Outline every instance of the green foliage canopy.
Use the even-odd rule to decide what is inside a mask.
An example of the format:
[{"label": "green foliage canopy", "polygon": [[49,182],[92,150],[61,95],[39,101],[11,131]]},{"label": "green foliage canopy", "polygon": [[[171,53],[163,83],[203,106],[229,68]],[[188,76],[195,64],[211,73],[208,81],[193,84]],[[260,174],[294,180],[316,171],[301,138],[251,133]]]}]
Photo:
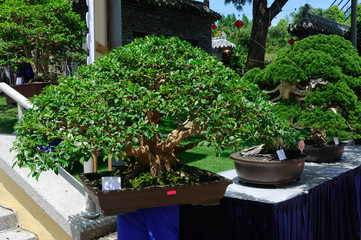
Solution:
[{"label": "green foliage canopy", "polygon": [[59,73],[64,60],[83,59],[82,50],[83,34],[85,30],[85,23],[81,20],[79,15],[72,11],[72,5],[67,1],[58,0],[52,1],[47,1],[43,0],[35,1],[5,0],[0,6],[0,57],[0,65],[5,66],[15,66],[23,62],[31,63],[35,74],[35,78],[49,78],[52,73]]},{"label": "green foliage canopy", "polygon": [[[219,150],[228,145],[236,147],[250,141],[260,141],[276,145],[280,138],[287,140],[289,136],[287,123],[277,118],[272,112],[271,103],[265,99],[266,95],[250,82],[241,80],[236,73],[202,50],[174,37],[170,38],[148,37],[144,39],[137,39],[132,43],[111,52],[91,65],[86,66],[79,71],[79,77],[69,77],[60,81],[59,85],[47,87],[41,94],[31,100],[36,107],[27,111],[16,127],[17,132],[15,146],[17,154],[17,165],[30,168],[34,177],[42,171],[52,169],[56,171],[55,159],[62,166],[70,165],[77,161],[83,162],[93,155],[103,154],[118,158],[127,158],[131,148],[149,148],[152,154],[161,151],[164,143],[179,145],[178,139],[198,135],[202,136],[201,144],[214,146]],[[170,133],[166,139],[160,139],[162,122],[163,117],[176,119],[180,125]],[[64,139],[53,151],[45,151],[39,146],[47,146],[56,139]]]},{"label": "green foliage canopy", "polygon": [[257,83],[261,89],[270,90],[274,89],[282,83],[287,83],[300,89],[306,91],[313,83],[313,90],[307,94],[303,101],[298,101],[290,99],[281,99],[276,106],[276,111],[280,116],[285,117],[291,122],[307,128],[319,130],[335,136],[344,137],[358,137],[361,132],[359,121],[361,121],[360,102],[361,96],[360,92],[361,59],[356,50],[350,42],[341,37],[334,35],[320,35],[312,36],[296,42],[292,49],[279,54],[276,60],[263,70],[257,69],[253,69],[245,75],[245,79]]}]

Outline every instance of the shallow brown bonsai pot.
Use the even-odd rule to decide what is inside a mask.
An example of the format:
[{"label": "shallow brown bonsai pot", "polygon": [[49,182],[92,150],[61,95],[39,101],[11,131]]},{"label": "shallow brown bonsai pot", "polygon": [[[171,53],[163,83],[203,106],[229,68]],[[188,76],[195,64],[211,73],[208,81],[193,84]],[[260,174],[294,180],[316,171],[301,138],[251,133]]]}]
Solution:
[{"label": "shallow brown bonsai pot", "polygon": [[130,188],[111,191],[104,191],[94,186],[93,182],[101,178],[101,173],[94,173],[80,174],[79,177],[83,184],[86,192],[93,201],[97,203],[105,216],[116,215],[121,215],[127,212],[131,212],[143,208],[166,206],[182,204],[202,205],[206,206],[211,205],[219,205],[220,199],[224,196],[227,186],[232,183],[232,181],[217,174],[203,170],[204,172],[217,178],[212,182],[208,182],[188,184],[158,186],[132,189]]},{"label": "shallow brown bonsai pot", "polygon": [[[39,95],[45,87],[49,85],[51,83],[45,82],[33,82],[35,83],[30,83],[15,85],[11,85],[12,89],[13,88],[27,98],[33,97],[35,95]],[[16,105],[16,102],[11,98],[7,96],[6,95],[6,100],[8,105]]]},{"label": "shallow brown bonsai pot", "polygon": [[340,160],[342,156],[344,147],[345,147],[346,143],[341,143],[337,145],[331,144],[330,144],[326,146],[316,146],[308,145],[307,142],[303,151],[309,154],[309,156],[306,161],[309,162],[322,162],[329,163],[336,162]]},{"label": "shallow brown bonsai pot", "polygon": [[299,178],[303,172],[305,160],[308,154],[301,154],[299,150],[289,150],[285,152],[287,159],[281,161],[262,156],[245,156],[241,155],[241,152],[237,152],[230,155],[230,157],[234,160],[235,164],[236,171],[240,181],[254,184],[271,185],[282,186]]}]

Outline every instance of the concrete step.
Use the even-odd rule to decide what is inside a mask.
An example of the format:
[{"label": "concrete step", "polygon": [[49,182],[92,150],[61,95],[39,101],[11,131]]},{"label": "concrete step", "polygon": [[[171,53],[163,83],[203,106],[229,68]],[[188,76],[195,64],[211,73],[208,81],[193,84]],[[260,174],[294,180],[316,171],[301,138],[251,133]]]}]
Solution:
[{"label": "concrete step", "polygon": [[10,210],[0,206],[0,232],[4,231],[5,230],[12,229],[18,227],[18,222],[17,218],[16,213]]},{"label": "concrete step", "polygon": [[38,239],[36,235],[35,234],[23,229],[19,227],[18,222],[17,216],[15,211],[11,209],[4,206],[0,205],[0,240],[36,240]]},{"label": "concrete step", "polygon": [[36,235],[35,234],[23,229],[18,227],[18,228],[13,229],[5,231],[0,231],[0,240],[36,240],[38,239]]}]

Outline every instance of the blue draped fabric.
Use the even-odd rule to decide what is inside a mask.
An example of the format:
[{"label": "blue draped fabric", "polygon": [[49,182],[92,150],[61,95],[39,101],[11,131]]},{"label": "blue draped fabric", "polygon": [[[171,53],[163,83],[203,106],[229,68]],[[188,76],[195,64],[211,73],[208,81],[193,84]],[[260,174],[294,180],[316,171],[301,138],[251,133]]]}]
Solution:
[{"label": "blue draped fabric", "polygon": [[180,207],[180,239],[187,240],[244,240],[255,240],[259,239],[270,240],[361,240],[361,166],[342,174],[311,189],[306,193],[297,196],[291,199],[285,201],[272,204],[245,200],[235,199],[226,197],[222,199],[220,205],[208,207],[184,205]]},{"label": "blue draped fabric", "polygon": [[169,206],[149,208],[139,209],[134,212],[129,212],[124,214],[117,217],[117,234],[118,240],[179,240],[179,205],[175,205],[173,206]]},{"label": "blue draped fabric", "polygon": [[34,74],[31,65],[28,63],[23,63],[17,68],[19,68],[16,74],[18,78],[19,77],[23,77],[23,84],[27,83],[32,79],[34,78]]}]

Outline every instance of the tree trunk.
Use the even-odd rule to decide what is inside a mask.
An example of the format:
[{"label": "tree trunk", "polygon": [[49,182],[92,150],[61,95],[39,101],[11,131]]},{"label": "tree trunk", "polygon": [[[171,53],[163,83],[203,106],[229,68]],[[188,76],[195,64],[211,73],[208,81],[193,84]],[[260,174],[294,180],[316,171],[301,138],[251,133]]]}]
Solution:
[{"label": "tree trunk", "polygon": [[246,65],[247,70],[257,67],[264,68],[265,64],[264,63],[265,52],[265,48],[268,30],[269,24],[270,24],[268,11],[267,6],[267,0],[253,0],[253,24],[251,33],[251,37],[249,41],[248,55],[247,60],[247,67]]},{"label": "tree trunk", "polygon": [[249,70],[256,67],[263,68],[265,67],[264,56],[265,58],[265,49],[268,31],[270,25],[272,20],[278,13],[282,11],[282,7],[286,4],[288,0],[278,0],[274,1],[272,5],[267,9],[267,0],[253,0],[253,23],[252,27],[251,36],[249,43],[247,62],[246,69]]},{"label": "tree trunk", "polygon": [[[162,177],[162,170],[165,169],[169,171],[173,171],[181,163],[177,155],[178,153],[197,146],[198,142],[188,144],[184,146],[178,146],[184,139],[196,134],[200,134],[201,132],[206,126],[200,127],[199,123],[192,122],[187,120],[178,128],[169,133],[166,140],[162,140],[159,135],[156,136],[150,139],[146,139],[140,136],[139,147],[133,147],[131,142],[125,149],[127,157],[135,159],[132,164],[133,171],[133,175],[137,175],[139,171],[150,170],[153,177]],[[148,111],[146,119],[152,124],[160,122],[160,114],[156,111]]]},{"label": "tree trunk", "polygon": [[178,157],[174,154],[174,149],[169,149],[164,147],[164,141],[160,140],[160,142],[156,143],[149,144],[149,142],[145,145],[135,148],[130,147],[126,152],[126,157],[135,157],[131,167],[133,168],[131,177],[136,175],[140,172],[149,170],[154,177],[162,177],[162,170],[165,169],[171,171],[177,167],[180,162]]}]

